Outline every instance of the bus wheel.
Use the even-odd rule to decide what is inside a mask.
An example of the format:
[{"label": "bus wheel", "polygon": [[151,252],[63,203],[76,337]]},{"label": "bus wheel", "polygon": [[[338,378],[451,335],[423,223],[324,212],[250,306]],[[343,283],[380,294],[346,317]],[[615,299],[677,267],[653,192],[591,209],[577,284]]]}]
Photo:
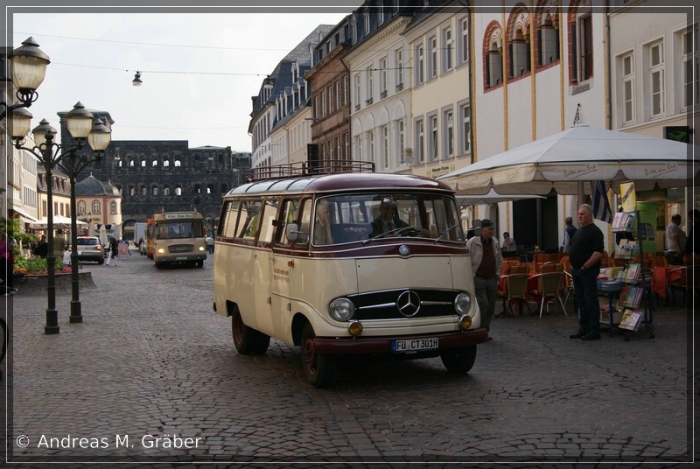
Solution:
[{"label": "bus wheel", "polygon": [[441,354],[441,359],[444,366],[450,373],[461,374],[465,374],[469,372],[473,366],[476,358],[477,345],[469,346],[445,350]]},{"label": "bus wheel", "polygon": [[247,326],[243,322],[239,312],[235,311],[232,315],[232,335],[235,347],[238,353],[242,355],[259,354],[265,354],[269,346],[270,337]]},{"label": "bus wheel", "polygon": [[202,268],[204,265],[204,261],[202,260],[198,260],[196,263],[196,267]]},{"label": "bus wheel", "polygon": [[310,323],[307,322],[304,326],[301,339],[301,352],[302,366],[305,376],[310,383],[319,388],[323,387],[331,383],[333,379],[335,371],[335,362],[334,357],[324,354],[313,352],[312,341],[316,336]]}]

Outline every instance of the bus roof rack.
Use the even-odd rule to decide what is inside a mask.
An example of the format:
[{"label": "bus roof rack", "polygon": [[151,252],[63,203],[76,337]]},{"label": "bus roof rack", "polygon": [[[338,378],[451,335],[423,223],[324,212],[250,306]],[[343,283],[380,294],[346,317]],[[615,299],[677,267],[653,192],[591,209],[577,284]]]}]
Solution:
[{"label": "bus roof rack", "polygon": [[285,164],[255,167],[251,169],[249,182],[253,182],[274,179],[282,179],[286,178],[313,175],[349,173],[366,173],[375,171],[375,163],[366,161],[348,160],[321,160],[317,162],[298,162]]}]

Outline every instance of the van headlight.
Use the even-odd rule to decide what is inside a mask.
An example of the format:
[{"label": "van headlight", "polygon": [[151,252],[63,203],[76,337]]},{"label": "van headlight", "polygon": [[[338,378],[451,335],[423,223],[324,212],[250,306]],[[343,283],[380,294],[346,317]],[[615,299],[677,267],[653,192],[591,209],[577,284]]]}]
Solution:
[{"label": "van headlight", "polygon": [[332,301],[329,306],[329,311],[331,316],[335,319],[339,321],[347,321],[354,316],[355,309],[354,305],[350,300],[346,298],[339,298]]},{"label": "van headlight", "polygon": [[471,305],[471,297],[466,293],[461,292],[455,298],[454,303],[454,307],[457,314],[462,315],[466,314],[469,312]]}]

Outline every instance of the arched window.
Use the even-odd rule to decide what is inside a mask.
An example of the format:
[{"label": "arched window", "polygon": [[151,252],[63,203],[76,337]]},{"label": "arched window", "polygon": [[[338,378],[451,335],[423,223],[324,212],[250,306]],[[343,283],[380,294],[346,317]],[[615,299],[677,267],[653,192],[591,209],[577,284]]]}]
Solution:
[{"label": "arched window", "polygon": [[92,206],[92,212],[93,214],[97,214],[101,213],[99,200],[93,200],[91,204]]},{"label": "arched window", "polygon": [[129,167],[134,167],[135,165],[135,161],[132,159],[130,159],[129,162]]},{"label": "arched window", "polygon": [[129,188],[129,195],[133,197],[135,194],[135,187],[132,185],[130,185]]},{"label": "arched window", "polygon": [[122,166],[122,162],[123,164],[122,160],[118,160],[120,161],[117,161],[117,167],[121,168]]},{"label": "arched window", "polygon": [[592,8],[587,0],[583,6],[581,0],[572,0],[568,15],[568,30],[569,38],[568,38],[570,73],[569,80],[570,84],[577,84],[593,77],[593,41]]},{"label": "arched window", "polygon": [[180,167],[181,165],[180,160],[175,160],[174,165],[176,167]]},{"label": "arched window", "polygon": [[201,186],[198,184],[196,184],[194,189],[194,193],[197,194],[201,193]]},{"label": "arched window", "polygon": [[165,159],[163,162],[163,167],[169,167],[170,165],[170,163],[168,159]]},{"label": "arched window", "polygon": [[152,195],[154,196],[158,196],[158,188],[157,186],[153,186],[152,189]]},{"label": "arched window", "polygon": [[546,0],[545,2],[541,2],[537,18],[537,62],[539,67],[558,62],[560,58],[559,37],[559,14],[556,3],[550,0]]},{"label": "arched window", "polygon": [[77,208],[78,210],[78,215],[84,215],[86,212],[86,204],[84,201],[80,201]]},{"label": "arched window", "polygon": [[154,159],[152,163],[152,167],[157,167],[158,165],[158,160]]},{"label": "arched window", "polygon": [[508,36],[508,67],[509,77],[514,78],[521,76],[529,72],[531,68],[530,57],[530,19],[527,10],[523,7],[519,7],[514,10],[509,19]]},{"label": "arched window", "polygon": [[170,188],[167,186],[165,186],[163,191],[165,196],[169,196],[170,194]]},{"label": "arched window", "polygon": [[212,194],[213,192],[213,184],[208,184],[206,189],[207,193],[206,191],[207,194]]},{"label": "arched window", "polygon": [[175,188],[175,195],[177,196],[181,196],[182,194],[182,190],[180,186],[178,184]]},{"label": "arched window", "polygon": [[502,32],[500,24],[493,20],[487,27],[484,39],[483,51],[484,71],[484,89],[492,88],[501,85],[503,81],[502,56]]},{"label": "arched window", "polygon": [[147,188],[144,186],[142,186],[140,192],[142,196],[146,196],[147,194]]}]

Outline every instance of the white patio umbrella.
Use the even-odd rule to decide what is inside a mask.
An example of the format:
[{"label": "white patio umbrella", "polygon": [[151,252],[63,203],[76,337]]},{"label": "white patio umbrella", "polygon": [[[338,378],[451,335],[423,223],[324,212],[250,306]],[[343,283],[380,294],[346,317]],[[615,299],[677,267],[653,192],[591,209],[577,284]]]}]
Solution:
[{"label": "white patio umbrella", "polygon": [[699,147],[670,140],[617,131],[598,129],[582,125],[576,125],[564,131],[487,158],[438,178],[452,187],[459,194],[485,194],[491,189],[496,189],[502,194],[548,194],[552,188],[560,194],[578,194],[580,198],[591,189],[584,182],[601,180],[614,185],[618,193],[620,182],[634,181],[637,190],[650,190],[657,184],[663,188],[695,185],[700,167],[700,152],[694,152]]},{"label": "white patio umbrella", "polygon": [[492,188],[487,194],[481,195],[456,195],[456,201],[460,207],[464,207],[476,205],[483,205],[504,202],[539,198],[543,199],[546,197],[530,194],[513,194],[511,195],[501,194]]},{"label": "white patio umbrella", "polygon": [[[71,218],[69,217],[54,215],[53,218],[53,225],[54,229],[71,229]],[[44,217],[35,223],[30,224],[30,227],[37,229],[48,229],[48,217]],[[86,225],[87,223],[80,220],[76,220],[78,225]]]}]

